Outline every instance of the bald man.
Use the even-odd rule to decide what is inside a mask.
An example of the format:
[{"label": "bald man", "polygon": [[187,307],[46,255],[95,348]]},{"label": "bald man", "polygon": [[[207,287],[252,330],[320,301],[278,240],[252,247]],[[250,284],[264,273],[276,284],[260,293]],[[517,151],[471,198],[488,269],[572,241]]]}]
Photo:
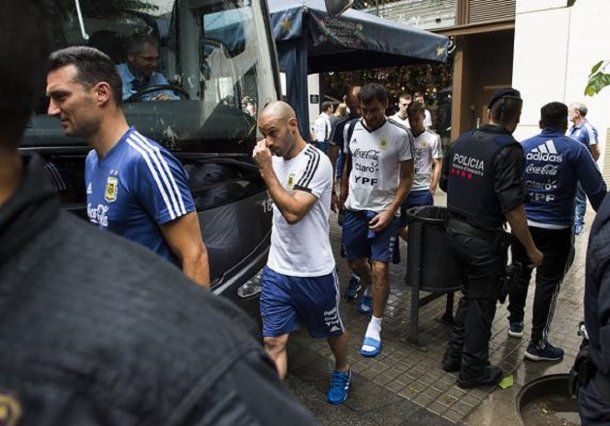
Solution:
[{"label": "bald man", "polygon": [[339,313],[339,286],[329,236],[329,222],[333,177],[331,162],[321,151],[305,141],[300,134],[294,110],[287,103],[279,101],[269,104],[259,116],[258,126],[265,137],[254,149],[253,156],[270,195],[274,202],[271,247],[267,264],[261,276],[262,288],[260,303],[265,349],[274,361],[281,379],[285,377],[287,369],[286,345],[290,334],[304,325],[312,338],[326,338],[335,357],[335,369],[332,374],[327,399],[330,404],[342,404],[347,398],[352,378],[347,359],[348,333],[344,326]]}]

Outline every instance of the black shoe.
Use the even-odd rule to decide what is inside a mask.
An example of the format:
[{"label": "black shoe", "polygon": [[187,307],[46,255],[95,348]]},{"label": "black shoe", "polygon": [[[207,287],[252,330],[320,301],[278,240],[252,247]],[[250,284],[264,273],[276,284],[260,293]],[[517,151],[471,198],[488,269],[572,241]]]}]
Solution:
[{"label": "black shoe", "polygon": [[524,358],[534,361],[545,361],[558,362],[563,360],[564,355],[564,351],[562,348],[556,347],[552,345],[547,341],[543,341],[538,343],[534,341],[531,341],[528,346],[524,354]]},{"label": "black shoe", "polygon": [[457,383],[458,387],[464,389],[468,389],[481,386],[495,385],[499,383],[503,375],[503,371],[499,367],[495,366],[487,366],[482,374],[478,377],[468,378],[466,379],[462,378],[462,374],[458,375]]},{"label": "black shoe", "polygon": [[443,358],[442,363],[442,368],[444,371],[452,373],[453,372],[459,372],[461,368],[461,361],[453,358],[451,358],[445,355]]}]

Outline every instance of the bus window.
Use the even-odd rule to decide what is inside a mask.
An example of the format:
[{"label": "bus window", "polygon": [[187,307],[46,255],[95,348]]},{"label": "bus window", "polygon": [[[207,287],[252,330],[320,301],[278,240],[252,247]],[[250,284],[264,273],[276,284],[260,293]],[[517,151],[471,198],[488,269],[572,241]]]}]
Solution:
[{"label": "bus window", "polygon": [[[52,42],[54,49],[77,45],[92,46],[106,53],[115,63],[123,81],[122,99],[128,121],[140,131],[176,152],[249,153],[257,139],[256,112],[267,103],[277,99],[271,48],[262,8],[258,0],[160,0],[114,1],[82,0],[68,2],[46,1],[53,19]],[[45,115],[48,103],[42,101],[25,136],[25,145],[29,141],[36,145],[85,144],[75,138],[66,138],[57,119]]]}]

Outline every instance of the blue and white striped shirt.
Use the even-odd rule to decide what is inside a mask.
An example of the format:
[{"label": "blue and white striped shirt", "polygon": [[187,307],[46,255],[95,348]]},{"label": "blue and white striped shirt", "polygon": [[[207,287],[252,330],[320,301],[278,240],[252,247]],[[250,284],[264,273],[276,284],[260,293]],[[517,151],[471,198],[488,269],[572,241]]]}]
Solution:
[{"label": "blue and white striped shirt", "polygon": [[193,199],[189,188],[187,175],[180,162],[163,147],[139,133],[134,128],[130,128],[103,158],[99,159],[95,150],[90,151],[86,159],[85,180],[87,195],[87,210],[90,221],[102,229],[108,230],[144,246],[176,264],[177,260],[164,238],[159,225],[170,222],[195,210]]},{"label": "blue and white striped shirt", "polygon": [[567,136],[582,143],[587,147],[598,144],[598,132],[586,119],[579,124],[571,126],[566,133]]}]

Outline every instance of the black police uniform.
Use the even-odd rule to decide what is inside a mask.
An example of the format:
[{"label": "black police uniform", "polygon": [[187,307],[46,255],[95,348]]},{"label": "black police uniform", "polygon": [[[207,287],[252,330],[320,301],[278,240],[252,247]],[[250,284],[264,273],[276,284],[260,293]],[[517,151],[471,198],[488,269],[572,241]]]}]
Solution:
[{"label": "black police uniform", "polygon": [[169,425],[316,424],[315,419],[282,387],[274,367],[253,335],[256,326],[239,308],[188,280],[178,269],[146,249],[110,233],[100,232],[84,221],[60,210],[59,202],[45,179],[42,160],[35,156],[25,159],[24,175],[18,190],[0,209],[0,402],[0,425]]},{"label": "black police uniform", "polygon": [[502,373],[500,369],[489,366],[489,340],[502,278],[505,271],[508,244],[506,234],[502,229],[506,214],[526,201],[527,193],[522,181],[524,162],[521,146],[504,127],[484,125],[478,129],[464,133],[450,147],[443,169],[441,187],[448,195],[447,203],[450,217],[447,229],[448,240],[462,280],[464,294],[459,303],[456,318],[456,325],[443,360],[443,368],[448,371],[460,371],[457,384],[463,387],[471,387],[499,380]]},{"label": "black police uniform", "polygon": [[598,211],[590,232],[590,236],[587,253],[585,294],[584,298],[585,312],[585,324],[589,340],[577,358],[584,358],[588,367],[586,372],[578,368],[582,381],[578,398],[578,402],[582,425],[610,425],[610,419],[610,196],[606,196]]}]

